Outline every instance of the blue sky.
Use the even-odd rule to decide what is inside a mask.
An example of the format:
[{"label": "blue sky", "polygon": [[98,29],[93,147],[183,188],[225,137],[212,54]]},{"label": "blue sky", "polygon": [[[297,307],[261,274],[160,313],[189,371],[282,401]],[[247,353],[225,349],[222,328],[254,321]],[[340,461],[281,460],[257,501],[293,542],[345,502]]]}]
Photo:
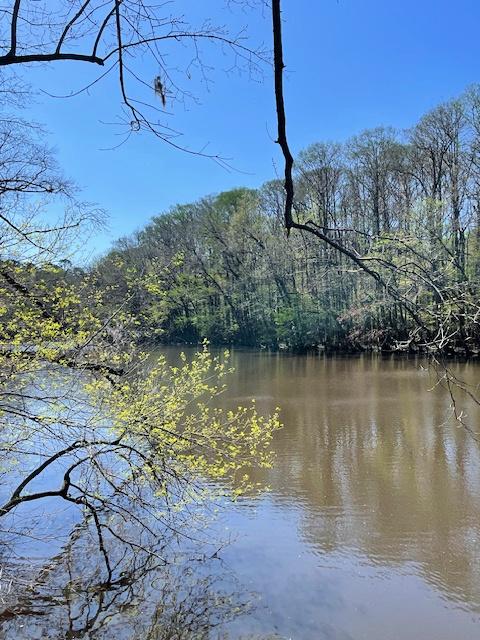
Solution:
[{"label": "blue sky", "polygon": [[[480,81],[480,2],[476,0],[319,0],[283,0],[286,74],[286,102],[290,143],[295,152],[318,140],[343,140],[364,129],[386,124],[400,129],[411,125],[426,111],[442,101],[460,94],[468,85]],[[120,140],[117,127],[108,124],[121,112],[116,77],[108,78],[80,97],[60,100],[40,94],[30,109],[32,118],[45,124],[64,170],[82,187],[82,199],[100,204],[109,213],[109,229],[90,241],[92,251],[102,253],[114,239],[129,234],[172,205],[192,201],[204,195],[243,185],[255,188],[281,171],[281,158],[274,140],[276,128],[271,70],[265,66],[262,81],[222,71],[227,62],[219,51],[206,52],[206,62],[219,68],[211,75],[213,82],[208,92],[195,78],[189,81],[199,103],[177,104],[168,122],[183,133],[182,143],[196,150],[208,143],[207,150],[228,157],[234,169],[227,171],[210,160],[175,151],[147,134],[134,135],[121,147],[111,150]],[[248,24],[252,42],[271,46],[270,16],[258,10],[225,9],[223,0],[203,0],[188,11],[232,25],[234,30]],[[72,91],[92,79],[94,70],[80,64],[60,63],[29,71],[34,88],[57,94]],[[153,79],[156,70],[147,66],[142,70]]]}]

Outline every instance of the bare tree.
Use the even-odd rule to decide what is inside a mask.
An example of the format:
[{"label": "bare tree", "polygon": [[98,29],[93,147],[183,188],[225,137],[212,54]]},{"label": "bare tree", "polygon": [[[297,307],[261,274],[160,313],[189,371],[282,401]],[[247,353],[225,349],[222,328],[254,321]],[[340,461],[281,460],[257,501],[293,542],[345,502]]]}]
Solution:
[{"label": "bare tree", "polygon": [[255,74],[268,59],[265,51],[251,46],[244,30],[233,34],[225,26],[215,26],[207,16],[198,26],[191,25],[183,13],[180,2],[149,3],[142,0],[74,0],[59,0],[55,3],[12,0],[0,6],[1,23],[0,40],[0,66],[11,68],[22,68],[28,63],[47,63],[76,62],[101,68],[101,72],[89,85],[71,93],[76,93],[86,90],[109,74],[116,73],[123,110],[120,122],[125,128],[125,134],[142,130],[148,131],[174,147],[203,155],[210,155],[202,150],[192,151],[178,141],[179,132],[172,129],[168,123],[169,108],[177,101],[195,100],[195,95],[185,88],[193,74],[197,74],[200,81],[209,84],[212,65],[204,49],[214,45],[218,64],[218,53],[222,54],[226,70],[239,69]]}]

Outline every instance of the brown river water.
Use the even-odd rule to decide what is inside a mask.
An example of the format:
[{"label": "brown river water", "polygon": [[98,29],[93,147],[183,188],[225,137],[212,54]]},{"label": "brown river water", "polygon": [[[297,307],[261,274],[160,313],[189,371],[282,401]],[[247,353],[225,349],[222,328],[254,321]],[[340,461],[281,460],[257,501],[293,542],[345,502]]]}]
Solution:
[{"label": "brown river water", "polygon": [[[461,404],[471,431],[452,420],[449,393],[435,382],[435,374],[422,359],[365,355],[356,357],[301,356],[234,350],[231,359],[235,368],[222,401],[225,405],[249,404],[254,397],[261,412],[268,412],[280,405],[284,428],[276,433],[273,444],[277,456],[274,468],[257,473],[253,479],[269,489],[226,505],[212,526],[211,539],[231,541],[208,565],[223,589],[245,592],[253,606],[226,626],[212,629],[211,640],[274,640],[480,640],[480,443],[473,432],[480,429],[480,408],[471,400]],[[164,633],[161,627],[147,634],[141,624],[157,601],[176,607],[175,594],[182,594],[193,579],[198,601],[218,608],[218,599],[206,597],[204,585],[191,573],[180,574],[164,593],[156,577],[134,597],[127,582],[124,591],[89,590],[73,581],[65,592],[67,576],[88,573],[90,557],[79,537],[79,553],[60,552],[60,542],[46,550],[54,557],[47,572],[39,573],[35,592],[25,587],[13,568],[9,582],[2,573],[2,557],[0,553],[0,600],[7,608],[0,616],[0,640],[74,639],[173,640],[181,636]],[[480,384],[480,362],[448,364],[459,378],[473,387]],[[21,549],[27,569],[35,555],[39,532],[35,529]],[[46,526],[79,516],[75,510],[55,515],[56,502]],[[172,363],[178,360],[178,347],[161,349]],[[7,602],[11,589],[18,601],[13,614]],[[183,633],[181,639],[207,638]],[[63,601],[77,602],[75,611]]]},{"label": "brown river water", "polygon": [[[423,360],[372,356],[333,358],[234,351],[235,374],[230,381],[227,402],[244,403],[255,397],[261,410],[270,410],[280,404],[284,426],[273,441],[277,459],[274,469],[257,475],[256,480],[270,486],[270,493],[244,500],[221,517],[221,525],[236,538],[225,552],[225,561],[245,585],[258,595],[258,607],[229,627],[234,638],[260,634],[304,640],[480,640],[480,444],[450,417],[450,395],[438,385],[432,389],[435,379]],[[451,364],[460,377],[471,384],[480,383],[480,364]],[[471,428],[480,428],[479,413],[468,403],[463,405]]]}]

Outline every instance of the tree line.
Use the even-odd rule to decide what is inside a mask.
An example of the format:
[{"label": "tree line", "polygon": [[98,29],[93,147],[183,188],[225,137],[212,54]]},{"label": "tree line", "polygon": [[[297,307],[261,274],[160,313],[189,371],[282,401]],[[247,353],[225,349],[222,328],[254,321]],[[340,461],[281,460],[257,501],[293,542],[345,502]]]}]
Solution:
[{"label": "tree line", "polygon": [[[137,339],[167,342],[196,342],[205,336],[214,342],[300,350],[316,347],[338,350],[433,350],[475,352],[479,344],[478,319],[480,255],[480,89],[474,86],[459,98],[440,105],[423,116],[410,130],[402,131],[381,127],[365,131],[343,143],[317,142],[301,152],[295,162],[294,218],[303,231],[286,234],[284,229],[285,191],[279,180],[271,180],[257,190],[241,188],[205,198],[191,204],[175,206],[129,238],[121,239],[93,268],[102,287],[115,283],[110,302],[113,306],[128,298],[129,311],[137,318]],[[135,282],[136,292],[128,297]]]}]

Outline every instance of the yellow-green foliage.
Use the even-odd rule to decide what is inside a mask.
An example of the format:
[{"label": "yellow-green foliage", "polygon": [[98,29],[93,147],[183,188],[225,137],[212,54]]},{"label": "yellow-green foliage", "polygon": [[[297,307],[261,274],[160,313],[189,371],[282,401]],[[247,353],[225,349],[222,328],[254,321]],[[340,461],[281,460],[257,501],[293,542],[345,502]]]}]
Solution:
[{"label": "yellow-green foliage", "polygon": [[[53,266],[38,267],[15,264],[2,264],[7,277],[0,278],[0,438],[3,450],[8,452],[10,439],[23,428],[23,438],[44,438],[51,452],[84,437],[96,443],[92,461],[106,458],[99,450],[98,440],[121,441],[121,448],[111,447],[112,456],[117,458],[117,470],[127,482],[149,484],[156,494],[164,497],[177,507],[192,499],[199,499],[211,483],[235,496],[253,487],[248,474],[251,467],[269,467],[272,463],[271,442],[274,431],[280,426],[278,412],[267,418],[259,415],[252,400],[251,406],[221,409],[216,400],[225,388],[225,376],[229,373],[227,353],[213,358],[206,342],[190,363],[183,354],[179,366],[171,367],[162,355],[155,362],[136,351],[128,330],[134,323],[122,307],[105,312],[102,293],[86,276],[70,282],[62,271]],[[17,405],[23,397],[28,401],[19,409]]]},{"label": "yellow-green foliage", "polygon": [[126,320],[126,314],[117,313],[110,323],[102,319],[100,312],[105,292],[96,289],[86,276],[73,284],[66,281],[62,270],[52,265],[37,266],[17,263],[3,263],[1,267],[2,275],[6,274],[8,280],[0,276],[0,372],[11,380],[18,373],[32,372],[45,366],[46,362],[58,364],[73,364],[80,369],[87,361],[109,364],[116,360],[124,360],[124,355],[117,353],[105,339],[106,332],[113,325]]},{"label": "yellow-green foliage", "polygon": [[[273,461],[271,443],[274,431],[280,427],[278,410],[268,418],[258,414],[253,399],[250,407],[219,408],[214,401],[225,388],[224,378],[228,373],[228,351],[221,357],[212,357],[205,342],[202,348],[189,363],[183,353],[181,366],[169,366],[164,356],[159,356],[153,366],[147,366],[143,374],[121,382],[112,389],[107,380],[89,382],[86,386],[89,395],[97,403],[101,402],[116,435],[122,434],[149,456],[149,463],[143,470],[149,479],[157,473],[165,479],[165,486],[157,488],[159,492],[168,491],[168,484],[183,485],[187,479],[188,494],[198,496],[205,488],[205,483],[195,484],[199,480],[221,481],[222,488],[230,488],[236,496],[253,487],[249,475],[249,467],[270,468]],[[187,498],[187,494],[182,493],[181,499]]]}]

